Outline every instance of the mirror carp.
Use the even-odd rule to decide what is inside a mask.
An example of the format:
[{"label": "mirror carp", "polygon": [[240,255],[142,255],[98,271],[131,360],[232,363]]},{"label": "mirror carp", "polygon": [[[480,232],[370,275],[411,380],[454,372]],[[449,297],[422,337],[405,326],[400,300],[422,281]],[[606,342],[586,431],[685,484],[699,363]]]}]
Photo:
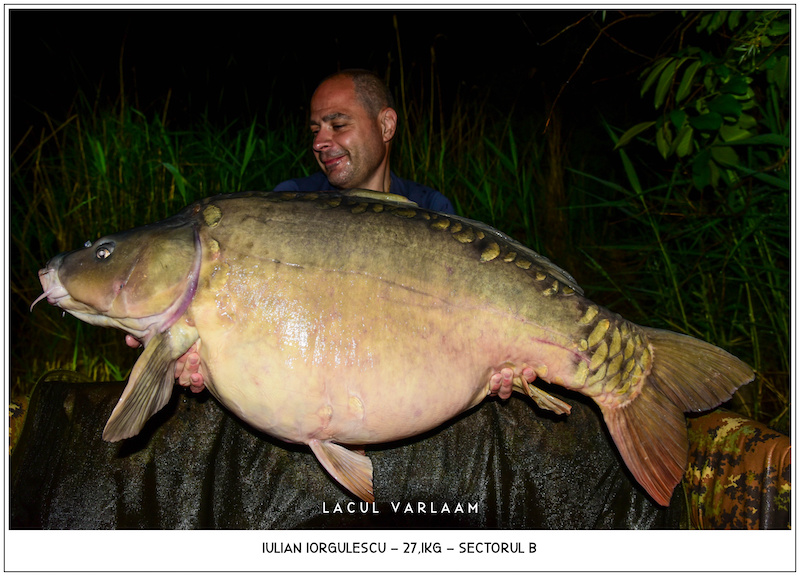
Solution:
[{"label": "mirror carp", "polygon": [[53,257],[39,273],[44,292],[34,303],[44,299],[87,323],[123,329],[145,345],[102,435],[111,442],[135,436],[172,395],[176,361],[196,343],[207,388],[231,412],[255,428],[287,442],[306,444],[331,476],[360,499],[373,502],[372,465],[362,446],[413,437],[432,429],[483,401],[500,378],[547,410],[568,414],[569,404],[534,385],[536,378],[588,396],[598,404],[613,439],[630,472],[658,504],[667,506],[688,462],[685,412],[708,410],[729,399],[736,389],[754,378],[751,368],[716,346],[685,335],[637,325],[587,299],[572,277],[545,258],[485,223],[424,210],[398,196],[351,190],[341,194],[249,192],[207,198],[158,223],[103,237],[81,249]]}]

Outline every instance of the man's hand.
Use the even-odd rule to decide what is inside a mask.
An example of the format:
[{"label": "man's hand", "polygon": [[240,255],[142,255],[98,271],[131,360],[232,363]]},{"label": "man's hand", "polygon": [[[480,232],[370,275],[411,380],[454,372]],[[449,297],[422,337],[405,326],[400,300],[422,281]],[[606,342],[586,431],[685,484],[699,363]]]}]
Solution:
[{"label": "man's hand", "polygon": [[521,384],[523,378],[526,383],[533,382],[537,377],[535,371],[530,367],[526,366],[519,374],[515,373],[515,370],[509,367],[505,367],[493,374],[490,378],[490,385],[489,396],[498,396],[504,400],[508,399],[511,395],[513,391],[514,381],[516,378]]},{"label": "man's hand", "polygon": [[[178,359],[176,363],[175,376],[181,386],[188,386],[192,392],[198,393],[204,389],[204,377],[202,370],[199,353],[199,346],[196,342],[187,352]],[[131,335],[126,335],[125,340],[126,345],[135,348],[141,347],[141,343]]]},{"label": "man's hand", "polygon": [[181,386],[189,386],[190,390],[196,393],[200,392],[205,388],[204,383],[204,377],[201,371],[201,363],[199,353],[199,344],[195,343],[185,354],[178,359],[176,365],[175,376]]}]

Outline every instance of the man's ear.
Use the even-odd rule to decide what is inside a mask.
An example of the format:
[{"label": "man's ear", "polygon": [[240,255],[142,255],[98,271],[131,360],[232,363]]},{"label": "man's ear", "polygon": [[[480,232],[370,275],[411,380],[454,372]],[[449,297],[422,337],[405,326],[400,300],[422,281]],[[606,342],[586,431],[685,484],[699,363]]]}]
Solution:
[{"label": "man's ear", "polygon": [[393,108],[387,107],[382,110],[379,115],[379,119],[384,142],[388,142],[392,140],[395,134],[397,126],[397,113]]}]

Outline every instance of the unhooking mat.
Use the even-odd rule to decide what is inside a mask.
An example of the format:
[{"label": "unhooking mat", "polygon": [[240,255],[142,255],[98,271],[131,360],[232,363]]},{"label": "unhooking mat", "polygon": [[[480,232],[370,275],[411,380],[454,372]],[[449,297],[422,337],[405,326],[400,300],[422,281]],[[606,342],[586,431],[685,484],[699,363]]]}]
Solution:
[{"label": "unhooking mat", "polygon": [[[106,529],[117,528],[181,529],[186,528],[266,529],[338,528],[505,528],[526,529],[722,527],[728,517],[711,495],[720,493],[711,483],[698,493],[679,485],[668,508],[657,506],[631,478],[609,438],[598,410],[578,396],[560,395],[573,406],[571,415],[558,417],[538,409],[529,400],[515,395],[509,401],[490,400],[421,438],[366,448],[374,466],[375,505],[360,503],[330,478],[307,448],[283,443],[255,430],[229,414],[206,392],[196,396],[177,387],[169,404],[149,421],[139,436],[114,444],[101,440],[102,429],[124,387],[124,383],[78,383],[45,381],[39,384],[30,399],[26,422],[11,460],[10,519],[12,528]],[[790,492],[778,487],[775,495],[783,499],[780,505],[769,505],[773,513],[754,521],[759,527],[785,527],[789,516],[781,512]],[[686,507],[711,503],[714,511],[699,518]],[[703,466],[686,470],[707,479]],[[712,476],[720,471],[719,466],[708,460]],[[701,465],[696,453],[692,465]]]}]

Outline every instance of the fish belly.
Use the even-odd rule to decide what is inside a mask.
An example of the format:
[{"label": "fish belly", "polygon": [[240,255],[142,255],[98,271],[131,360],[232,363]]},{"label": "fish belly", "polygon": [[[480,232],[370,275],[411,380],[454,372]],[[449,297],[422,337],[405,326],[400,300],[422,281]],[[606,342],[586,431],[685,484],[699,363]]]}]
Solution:
[{"label": "fish belly", "polygon": [[316,439],[358,444],[384,442],[412,436],[433,428],[480,402],[487,394],[490,375],[504,365],[549,365],[555,373],[562,359],[566,369],[572,363],[563,347],[554,346],[538,324],[476,298],[445,298],[366,274],[297,267],[275,262],[261,263],[258,277],[228,270],[223,283],[226,288],[206,291],[207,299],[197,303],[198,314],[195,320],[202,343],[203,358],[210,376],[209,389],[235,414],[259,430],[288,441],[303,443]]}]

